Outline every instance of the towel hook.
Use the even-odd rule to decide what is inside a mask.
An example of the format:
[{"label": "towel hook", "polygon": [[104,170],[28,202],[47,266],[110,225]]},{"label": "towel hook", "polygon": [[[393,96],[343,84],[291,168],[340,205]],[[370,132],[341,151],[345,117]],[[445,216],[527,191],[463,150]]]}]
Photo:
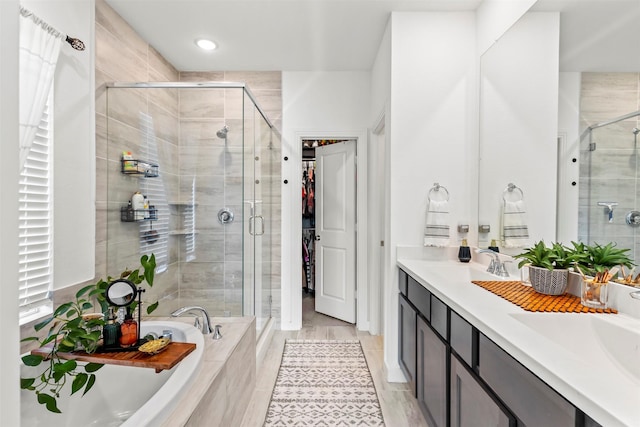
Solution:
[{"label": "towel hook", "polygon": [[513,202],[522,201],[524,197],[523,190],[514,184],[513,183],[509,183],[503,192],[503,199],[505,203],[508,201],[507,198],[509,195],[514,194],[514,191],[517,191],[519,194],[519,198],[515,200],[513,200]]},{"label": "towel hook", "polygon": [[439,193],[440,190],[444,190],[445,193],[444,198],[445,199],[441,201],[448,201],[450,196],[450,195],[447,189],[443,186],[442,186],[437,182],[435,183],[434,183],[432,188],[429,190],[428,194],[428,198],[430,201],[434,201],[433,197],[432,199],[432,194],[435,193]]}]

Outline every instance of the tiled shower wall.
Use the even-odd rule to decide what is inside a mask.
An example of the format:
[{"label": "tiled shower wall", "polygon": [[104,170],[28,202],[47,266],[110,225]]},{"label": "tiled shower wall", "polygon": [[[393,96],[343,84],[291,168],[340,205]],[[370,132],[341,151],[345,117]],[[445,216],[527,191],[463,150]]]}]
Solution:
[{"label": "tiled shower wall", "polygon": [[[139,187],[144,188],[139,178],[126,177],[119,173],[121,151],[145,152],[140,143],[142,130],[138,111],[148,113],[153,119],[162,184],[166,193],[166,204],[159,209],[160,216],[165,212],[170,230],[180,230],[190,215],[195,214],[198,229],[196,251],[190,253],[190,237],[179,232],[168,237],[167,270],[156,277],[155,295],[145,295],[145,299],[168,297],[166,309],[172,308],[170,300],[179,296],[181,304],[196,301],[203,306],[203,297],[211,302],[212,315],[221,315],[227,310],[232,316],[241,314],[242,235],[242,99],[240,90],[179,90],[172,89],[110,90],[108,120],[105,81],[237,81],[246,83],[276,128],[281,128],[281,72],[179,72],[152,47],[137,35],[133,29],[102,0],[96,0],[96,136],[97,191],[96,268],[98,278],[116,274],[126,266],[136,265],[140,255],[139,223],[120,223],[118,210]],[[280,173],[279,138],[274,138],[269,156],[261,156],[261,170],[271,172],[261,178],[262,185],[275,184],[275,193],[269,199],[269,212],[273,213],[268,224],[272,232],[269,267],[273,299],[272,316],[279,319],[280,271],[280,202],[279,189]],[[230,207],[238,215],[232,225],[223,227],[217,221],[217,211],[222,207]],[[214,135],[225,123],[230,129],[226,144]],[[190,207],[183,203],[195,192],[197,205]],[[107,119],[109,123],[110,142],[106,138]],[[107,258],[107,240],[110,254]]]},{"label": "tiled shower wall", "polygon": [[[596,145],[596,151],[589,151],[588,138],[581,140],[579,222],[579,240],[605,244],[609,242],[616,242],[619,248],[629,248],[637,264],[640,260],[640,228],[632,227],[625,222],[625,216],[631,210],[640,210],[639,189],[640,178],[639,155],[632,129],[640,127],[640,116],[592,130],[592,140]],[[582,73],[580,108],[580,129],[585,129],[591,125],[613,119],[640,110],[640,73]],[[609,222],[606,208],[597,205],[598,202],[618,202],[614,209],[613,222]]]}]

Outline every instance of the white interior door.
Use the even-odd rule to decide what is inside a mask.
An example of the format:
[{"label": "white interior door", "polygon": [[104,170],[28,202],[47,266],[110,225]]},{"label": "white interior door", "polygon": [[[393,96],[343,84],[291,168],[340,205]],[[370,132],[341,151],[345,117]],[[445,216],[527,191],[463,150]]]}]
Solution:
[{"label": "white interior door", "polygon": [[349,141],[316,148],[316,175],[315,192],[316,214],[316,270],[315,309],[319,312],[352,323],[356,321],[355,291],[356,287],[356,235],[355,231],[356,207],[356,178],[355,161],[356,141]]}]

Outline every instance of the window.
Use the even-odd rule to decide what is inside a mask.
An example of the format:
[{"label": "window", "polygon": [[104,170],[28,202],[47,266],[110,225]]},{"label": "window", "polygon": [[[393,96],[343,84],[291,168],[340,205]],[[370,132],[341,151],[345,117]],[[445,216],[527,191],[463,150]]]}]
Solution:
[{"label": "window", "polygon": [[52,281],[52,176],[51,172],[52,164],[53,120],[51,115],[52,97],[53,90],[51,90],[38,129],[35,139],[27,157],[24,167],[20,174],[19,191],[19,307],[21,324],[50,313],[52,309],[52,302],[50,296]]}]

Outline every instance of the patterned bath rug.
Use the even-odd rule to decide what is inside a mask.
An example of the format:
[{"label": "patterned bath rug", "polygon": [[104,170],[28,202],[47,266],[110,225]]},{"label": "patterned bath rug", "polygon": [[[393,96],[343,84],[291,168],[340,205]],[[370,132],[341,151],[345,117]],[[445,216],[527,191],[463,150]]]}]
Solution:
[{"label": "patterned bath rug", "polygon": [[285,345],[282,360],[264,424],[265,427],[282,426],[384,426],[383,417],[372,378],[360,342],[356,340],[295,340],[287,339]]}]

